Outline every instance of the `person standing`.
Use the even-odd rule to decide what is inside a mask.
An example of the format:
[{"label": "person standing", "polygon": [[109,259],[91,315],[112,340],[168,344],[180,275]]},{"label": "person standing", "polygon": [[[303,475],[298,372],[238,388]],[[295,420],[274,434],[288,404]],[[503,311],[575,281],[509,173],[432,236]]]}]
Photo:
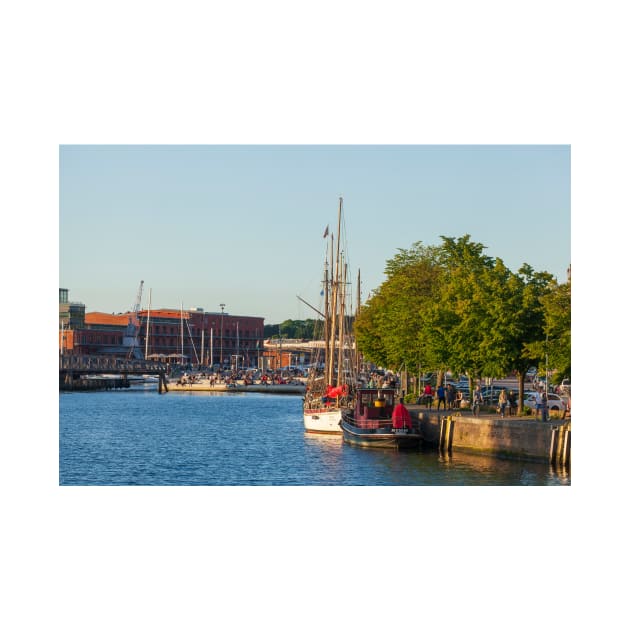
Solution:
[{"label": "person standing", "polygon": [[427,409],[432,407],[433,395],[433,391],[432,387],[430,383],[427,383],[423,392]]},{"label": "person standing", "polygon": [[453,384],[449,382],[446,389],[446,398],[448,409],[450,410],[454,409],[455,405],[455,388]]},{"label": "person standing", "polygon": [[516,405],[517,407],[516,396],[514,390],[510,390],[508,394],[508,403],[509,415],[515,415],[516,413]]},{"label": "person standing", "polygon": [[440,384],[437,389],[437,393],[438,403],[437,409],[439,412],[440,408],[440,405],[443,404],[445,412],[446,410],[446,395],[444,385]]},{"label": "person standing", "polygon": [[459,409],[461,407],[463,399],[463,392],[461,391],[457,391],[455,402],[455,408]]},{"label": "person standing", "polygon": [[500,413],[501,417],[504,418],[505,416],[505,411],[508,401],[507,394],[505,389],[502,389],[500,393],[498,401]]},{"label": "person standing", "polygon": [[406,428],[411,429],[412,424],[411,421],[411,417],[407,409],[404,404],[404,399],[400,398],[398,403],[394,409],[392,415],[392,425],[394,429],[402,429]]},{"label": "person standing", "polygon": [[542,398],[541,394],[539,390],[537,390],[534,396],[535,401],[536,413],[535,418],[538,419],[540,412],[541,414],[542,406]]},{"label": "person standing", "polygon": [[473,415],[478,416],[479,415],[480,407],[483,402],[483,396],[479,385],[477,385],[473,393],[472,407]]}]

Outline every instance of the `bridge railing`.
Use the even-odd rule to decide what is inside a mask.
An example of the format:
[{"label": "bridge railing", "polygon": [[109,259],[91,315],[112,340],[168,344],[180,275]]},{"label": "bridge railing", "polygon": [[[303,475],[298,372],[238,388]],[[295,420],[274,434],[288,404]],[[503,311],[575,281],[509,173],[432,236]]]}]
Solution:
[{"label": "bridge railing", "polygon": [[114,372],[131,371],[138,372],[147,371],[156,372],[166,372],[166,366],[159,362],[134,359],[126,359],[115,357],[101,357],[74,355],[65,355],[59,357],[59,370],[84,370],[101,371],[105,372],[109,371]]}]

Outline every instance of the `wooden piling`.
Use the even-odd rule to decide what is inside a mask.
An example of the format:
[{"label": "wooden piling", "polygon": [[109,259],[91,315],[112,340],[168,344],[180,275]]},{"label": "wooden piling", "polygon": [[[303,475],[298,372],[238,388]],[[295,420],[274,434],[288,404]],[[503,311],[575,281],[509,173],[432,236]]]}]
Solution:
[{"label": "wooden piling", "polygon": [[438,445],[440,452],[444,451],[445,429],[445,417],[441,416],[440,417],[440,429]]},{"label": "wooden piling", "polygon": [[564,443],[562,451],[562,463],[565,467],[570,464],[570,459],[571,431],[570,427],[565,427],[564,436]]},{"label": "wooden piling", "polygon": [[168,389],[166,379],[166,378],[163,372],[159,374],[158,385],[158,394],[167,393]]},{"label": "wooden piling", "polygon": [[557,427],[553,427],[551,431],[551,435],[549,453],[549,459],[550,463],[555,464],[557,460],[557,454],[558,434],[559,432]]},{"label": "wooden piling", "polygon": [[452,453],[453,435],[453,431],[454,421],[451,415],[446,417],[442,416],[440,418],[440,428],[439,447],[441,452]]}]

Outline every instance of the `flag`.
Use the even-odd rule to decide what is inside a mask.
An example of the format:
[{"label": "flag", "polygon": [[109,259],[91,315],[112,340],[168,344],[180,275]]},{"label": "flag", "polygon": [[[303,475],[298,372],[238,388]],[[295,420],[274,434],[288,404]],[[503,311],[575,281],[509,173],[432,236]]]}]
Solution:
[{"label": "flag", "polygon": [[323,237],[324,238],[326,238],[328,236],[329,232],[329,226],[327,225],[324,232]]}]

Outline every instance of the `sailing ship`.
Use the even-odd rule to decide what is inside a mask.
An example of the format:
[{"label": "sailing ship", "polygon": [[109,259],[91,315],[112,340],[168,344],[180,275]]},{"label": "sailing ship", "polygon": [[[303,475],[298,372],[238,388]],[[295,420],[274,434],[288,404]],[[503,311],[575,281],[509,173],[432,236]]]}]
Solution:
[{"label": "sailing ship", "polygon": [[[330,234],[330,262],[326,259],[324,266],[324,312],[314,309],[322,318],[323,360],[318,355],[310,370],[303,405],[304,426],[306,431],[312,433],[341,434],[340,423],[343,409],[352,408],[356,378],[353,339],[348,327],[349,313],[347,306],[349,299],[349,293],[346,289],[347,283],[347,264],[344,260],[340,249],[343,201],[340,197],[338,211],[336,249],[334,232]],[[328,227],[323,235],[328,237]],[[306,304],[313,309],[310,304],[302,300]]]}]

